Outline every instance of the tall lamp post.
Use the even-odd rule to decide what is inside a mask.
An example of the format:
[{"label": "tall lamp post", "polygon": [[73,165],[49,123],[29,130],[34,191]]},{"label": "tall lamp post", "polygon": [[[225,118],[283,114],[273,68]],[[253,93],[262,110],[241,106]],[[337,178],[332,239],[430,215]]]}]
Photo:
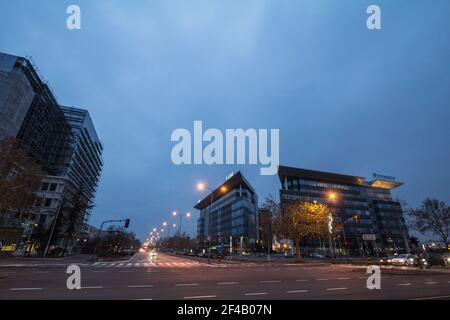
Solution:
[{"label": "tall lamp post", "polygon": [[172,216],[173,214],[173,217],[179,216],[179,230],[180,238],[182,235],[182,221],[183,217],[190,218],[192,213],[188,212],[184,214],[178,213],[177,211],[173,211]]},{"label": "tall lamp post", "polygon": [[[211,240],[212,236],[211,227],[211,221],[212,205],[214,200],[213,195],[214,195],[214,191],[205,184],[203,183],[198,183],[197,188],[200,191],[204,191],[205,189],[209,191],[210,191],[210,203],[208,217],[208,264],[210,264],[211,252]],[[220,189],[221,192],[225,193],[227,190],[225,186],[222,186]]]}]

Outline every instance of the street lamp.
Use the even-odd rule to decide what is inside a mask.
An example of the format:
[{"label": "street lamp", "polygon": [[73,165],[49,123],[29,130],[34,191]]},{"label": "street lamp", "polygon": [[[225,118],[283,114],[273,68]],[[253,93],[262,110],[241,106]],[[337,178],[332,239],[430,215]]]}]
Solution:
[{"label": "street lamp", "polygon": [[[190,218],[192,213],[188,212],[183,215],[184,214],[179,214],[179,221],[180,219],[179,228],[179,234],[181,238],[182,235],[182,221],[183,217]],[[178,213],[177,214],[174,210],[173,216],[175,217]]]},{"label": "street lamp", "polygon": [[[331,214],[329,214],[328,220],[329,240],[330,256],[333,261],[335,253],[334,251],[334,247],[332,241],[333,223],[333,218]],[[335,201],[337,197],[337,196],[334,192],[330,192],[328,195],[328,197],[331,201]]]},{"label": "street lamp", "polygon": [[[214,199],[213,200],[214,191],[210,188],[209,188],[205,183],[201,182],[197,184],[197,190],[202,191],[206,190],[210,191],[210,202],[208,218],[208,264],[210,264],[211,250],[211,240],[212,236],[211,229],[211,218],[212,206]],[[223,193],[227,192],[227,188],[223,185],[219,190]]]}]

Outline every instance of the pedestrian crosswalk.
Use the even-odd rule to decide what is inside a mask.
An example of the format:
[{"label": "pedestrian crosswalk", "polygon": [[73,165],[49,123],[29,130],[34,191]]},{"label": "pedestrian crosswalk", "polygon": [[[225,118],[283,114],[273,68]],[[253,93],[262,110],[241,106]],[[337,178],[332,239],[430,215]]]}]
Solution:
[{"label": "pedestrian crosswalk", "polygon": [[101,268],[147,268],[151,267],[170,268],[188,268],[193,267],[210,266],[214,266],[194,261],[189,261],[185,262],[96,262],[88,267]]},{"label": "pedestrian crosswalk", "polygon": [[213,262],[209,264],[207,262],[191,261],[152,261],[136,262],[132,260],[127,261],[117,262],[97,262],[84,267],[97,268],[104,268],[108,269],[121,268],[197,268],[201,267],[212,268],[249,268],[262,267],[264,266],[252,263],[219,263]]}]

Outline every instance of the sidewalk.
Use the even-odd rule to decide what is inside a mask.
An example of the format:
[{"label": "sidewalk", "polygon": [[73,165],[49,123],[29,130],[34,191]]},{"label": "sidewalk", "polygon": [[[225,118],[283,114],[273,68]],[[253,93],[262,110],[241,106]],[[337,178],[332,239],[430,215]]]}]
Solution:
[{"label": "sidewalk", "polygon": [[92,255],[79,254],[81,255],[53,258],[47,258],[25,257],[0,257],[0,267],[4,266],[21,265],[21,266],[43,264],[41,265],[52,264],[59,264],[64,265],[62,264],[83,263],[87,263],[92,262]]}]

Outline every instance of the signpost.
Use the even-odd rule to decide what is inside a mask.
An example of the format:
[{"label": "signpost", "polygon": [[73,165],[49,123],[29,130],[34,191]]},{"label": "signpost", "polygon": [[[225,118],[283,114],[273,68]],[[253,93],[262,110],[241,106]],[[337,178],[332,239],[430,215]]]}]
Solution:
[{"label": "signpost", "polygon": [[376,241],[376,235],[374,234],[363,234],[362,236],[363,240],[368,241]]}]

